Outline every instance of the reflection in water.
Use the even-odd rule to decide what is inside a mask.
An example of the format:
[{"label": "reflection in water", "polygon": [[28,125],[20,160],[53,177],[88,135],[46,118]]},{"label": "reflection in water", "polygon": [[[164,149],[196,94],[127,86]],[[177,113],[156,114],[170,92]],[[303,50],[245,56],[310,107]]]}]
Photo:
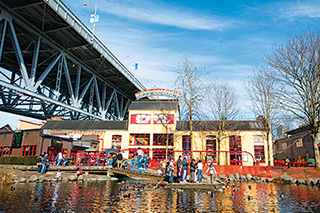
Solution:
[{"label": "reflection in water", "polygon": [[[308,187],[304,185],[279,185],[267,183],[234,183],[240,190],[235,190],[228,188],[223,192],[213,192],[206,190],[173,190],[161,188],[147,188],[140,190],[134,188],[136,183],[132,181],[127,181],[126,184],[120,184],[114,181],[94,181],[96,182],[73,183],[40,183],[16,184],[16,190],[11,191],[9,186],[0,186],[0,211],[9,212],[17,212],[20,210],[30,212],[80,212],[84,211],[101,212],[219,212],[223,211],[236,212],[314,212],[319,211],[319,203],[320,195],[318,187]],[[124,185],[129,187],[129,191],[123,191]]]}]

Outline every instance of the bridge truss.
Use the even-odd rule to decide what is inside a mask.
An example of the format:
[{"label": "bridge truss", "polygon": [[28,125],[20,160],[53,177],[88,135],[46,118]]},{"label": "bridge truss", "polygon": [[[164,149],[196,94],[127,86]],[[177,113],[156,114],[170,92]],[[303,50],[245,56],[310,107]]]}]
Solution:
[{"label": "bridge truss", "polygon": [[1,0],[0,5],[1,12],[0,17],[0,110],[44,120],[53,117],[60,117],[64,119],[80,119],[121,120],[126,119],[129,105],[135,98],[133,94],[145,88],[131,73],[91,31],[59,0]]}]

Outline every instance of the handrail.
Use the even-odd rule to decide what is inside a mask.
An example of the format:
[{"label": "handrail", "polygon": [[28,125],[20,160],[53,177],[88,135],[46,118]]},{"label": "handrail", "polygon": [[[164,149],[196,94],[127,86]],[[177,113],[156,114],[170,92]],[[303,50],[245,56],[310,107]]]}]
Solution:
[{"label": "handrail", "polygon": [[140,81],[131,73],[113,53],[108,49],[105,44],[99,40],[92,32],[74,13],[60,0],[42,0],[47,4],[58,14],[76,31],[86,40],[103,56],[129,80],[140,90],[144,90],[146,89]]}]

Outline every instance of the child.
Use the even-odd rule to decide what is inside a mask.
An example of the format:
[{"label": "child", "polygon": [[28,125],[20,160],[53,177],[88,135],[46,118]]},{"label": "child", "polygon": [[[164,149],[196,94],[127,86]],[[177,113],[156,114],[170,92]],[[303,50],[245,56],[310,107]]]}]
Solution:
[{"label": "child", "polygon": [[174,172],[173,165],[170,165],[169,172],[168,170],[169,178],[169,183],[172,183],[173,181],[173,174]]},{"label": "child", "polygon": [[213,183],[213,175],[216,174],[217,174],[215,168],[214,168],[212,163],[211,163],[206,172],[206,174],[209,170],[210,174],[210,183]]},{"label": "child", "polygon": [[80,177],[78,176],[82,175],[83,172],[81,168],[79,166],[77,169],[76,175],[75,173],[76,177]]},{"label": "child", "polygon": [[183,182],[183,178],[184,170],[183,166],[181,163],[179,170],[180,182]]},{"label": "child", "polygon": [[56,173],[55,179],[59,180],[61,178],[61,174],[62,174],[61,170],[57,170],[59,171]]}]

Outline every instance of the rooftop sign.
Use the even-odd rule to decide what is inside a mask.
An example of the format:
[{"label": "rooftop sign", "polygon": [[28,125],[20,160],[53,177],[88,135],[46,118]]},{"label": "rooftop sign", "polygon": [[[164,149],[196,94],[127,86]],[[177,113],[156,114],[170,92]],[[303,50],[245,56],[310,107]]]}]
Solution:
[{"label": "rooftop sign", "polygon": [[176,91],[171,90],[167,89],[156,88],[152,89],[145,90],[135,93],[137,100],[142,98],[154,96],[164,96],[174,98],[174,99],[178,99],[180,97],[181,93]]}]

